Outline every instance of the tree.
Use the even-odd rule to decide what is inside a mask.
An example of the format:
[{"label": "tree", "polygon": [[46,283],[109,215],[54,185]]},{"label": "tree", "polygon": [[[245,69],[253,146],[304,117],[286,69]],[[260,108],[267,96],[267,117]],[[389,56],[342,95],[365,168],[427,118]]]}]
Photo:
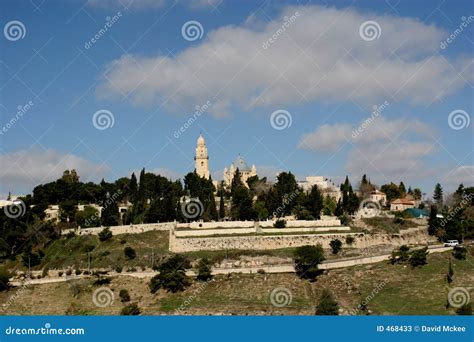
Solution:
[{"label": "tree", "polygon": [[85,205],[84,210],[76,212],[75,216],[75,220],[78,225],[82,228],[86,228],[95,227],[99,225],[99,213],[97,209],[91,206],[86,206]]},{"label": "tree", "polygon": [[439,182],[435,186],[434,192],[433,194],[433,198],[435,201],[438,208],[441,208],[443,204],[443,190]]},{"label": "tree", "polygon": [[398,198],[402,197],[402,193],[397,185],[393,183],[389,183],[391,184],[385,184],[381,186],[381,191],[385,193],[387,198],[387,200],[389,203]]},{"label": "tree", "polygon": [[472,304],[470,303],[466,303],[468,304],[465,304],[456,310],[456,313],[459,315],[472,315]]},{"label": "tree", "polygon": [[132,303],[132,304],[127,305],[121,309],[121,315],[140,315],[141,311],[141,310],[136,303]]},{"label": "tree", "polygon": [[124,248],[124,254],[127,259],[132,260],[136,258],[136,254],[135,250],[131,247],[128,246]]},{"label": "tree", "polygon": [[413,191],[413,195],[416,201],[417,200],[421,200],[422,196],[422,193],[420,189],[419,188],[415,188]]},{"label": "tree", "polygon": [[0,269],[0,292],[8,290],[10,287],[9,278],[10,280],[11,275],[8,271],[4,269]]},{"label": "tree", "polygon": [[119,295],[121,302],[129,302],[130,300],[130,296],[128,290],[124,289],[121,289],[119,293]]},{"label": "tree", "polygon": [[439,220],[437,216],[438,214],[437,207],[433,205],[432,207],[431,205],[430,215],[428,221],[428,234],[431,235],[436,235],[436,233],[439,228]]},{"label": "tree", "polygon": [[459,260],[466,260],[467,252],[467,248],[466,248],[462,246],[455,246],[453,249],[452,253],[453,257]]},{"label": "tree", "polygon": [[307,279],[315,279],[320,273],[318,266],[321,262],[325,260],[324,253],[322,246],[318,244],[319,245],[313,246],[302,246],[297,248],[294,253],[295,270],[297,274],[300,278]]},{"label": "tree", "polygon": [[341,241],[337,239],[334,239],[330,241],[330,245],[333,254],[338,254],[342,247],[342,243]]},{"label": "tree", "polygon": [[398,263],[402,263],[408,261],[410,256],[409,251],[409,247],[405,245],[401,245],[398,249],[394,249],[391,254],[390,261],[393,264]]},{"label": "tree", "polygon": [[306,200],[306,205],[305,205],[308,210],[315,219],[320,219],[320,215],[324,205],[323,204],[323,198],[317,186],[315,184],[311,189],[311,190]]},{"label": "tree", "polygon": [[403,182],[400,182],[400,183],[398,187],[400,194],[401,197],[405,197],[407,193],[407,191],[405,186]]},{"label": "tree", "polygon": [[446,281],[447,279],[448,284],[452,284],[450,283],[454,280],[453,279],[454,272],[452,268],[451,259],[449,259],[448,271],[446,277]]},{"label": "tree", "polygon": [[323,215],[325,215],[330,216],[335,215],[337,204],[334,198],[328,195],[326,196],[325,197],[323,203]]},{"label": "tree", "polygon": [[338,315],[339,313],[339,306],[332,294],[329,290],[325,289],[324,289],[319,299],[319,302],[316,308],[316,315]]},{"label": "tree", "polygon": [[108,240],[112,238],[113,235],[109,227],[107,227],[102,230],[102,231],[98,233],[98,236],[99,240],[103,242]]},{"label": "tree", "polygon": [[190,267],[189,261],[183,256],[176,254],[160,265],[159,265],[157,269],[160,273],[152,278],[149,284],[149,288],[151,293],[155,293],[161,288],[165,289],[174,293],[179,291],[183,291],[186,287],[190,285],[190,281],[189,277],[185,273],[186,269]]},{"label": "tree", "polygon": [[219,204],[219,214],[218,212],[219,219],[220,221],[224,220],[226,215],[225,214],[225,206],[223,193],[221,191],[221,194]]},{"label": "tree", "polygon": [[137,195],[138,187],[137,179],[134,172],[133,174],[132,172],[131,178],[129,184],[128,194],[129,200],[133,203],[135,203],[137,199]]},{"label": "tree", "polygon": [[204,258],[199,261],[198,268],[198,272],[197,279],[201,281],[207,281],[211,279],[212,279],[211,266],[210,261],[206,258]]},{"label": "tree", "polygon": [[428,247],[423,247],[425,248],[414,250],[411,254],[409,261],[410,264],[413,268],[427,264],[427,256],[428,252],[427,251]]}]

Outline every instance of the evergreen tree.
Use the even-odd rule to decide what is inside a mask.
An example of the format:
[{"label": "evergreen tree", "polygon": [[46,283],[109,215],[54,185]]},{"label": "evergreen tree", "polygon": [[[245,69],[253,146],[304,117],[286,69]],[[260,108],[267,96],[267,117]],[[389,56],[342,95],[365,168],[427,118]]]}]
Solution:
[{"label": "evergreen tree", "polygon": [[436,235],[437,231],[439,228],[439,220],[437,217],[438,212],[436,206],[431,206],[430,215],[428,221],[428,234],[431,235]]},{"label": "evergreen tree", "polygon": [[332,294],[329,290],[325,289],[324,289],[319,299],[319,302],[316,308],[316,315],[338,315],[339,313],[339,306]]},{"label": "evergreen tree", "polygon": [[128,195],[130,202],[135,203],[137,199],[137,195],[138,189],[137,179],[135,175],[135,173],[132,173],[129,185],[129,191]]},{"label": "evergreen tree", "polygon": [[315,185],[314,185],[306,199],[306,203],[305,207],[311,214],[314,218],[315,219],[320,219],[321,212],[323,208],[323,198],[317,186]]},{"label": "evergreen tree", "polygon": [[398,186],[400,194],[401,197],[405,197],[406,195],[406,188],[403,182],[400,182],[399,186]]},{"label": "evergreen tree", "polygon": [[219,219],[220,221],[224,220],[225,216],[225,209],[224,196],[222,190],[221,193],[219,207]]},{"label": "evergreen tree", "polygon": [[443,203],[443,190],[440,184],[441,183],[437,183],[434,191],[433,198],[435,201],[439,209],[442,207]]}]

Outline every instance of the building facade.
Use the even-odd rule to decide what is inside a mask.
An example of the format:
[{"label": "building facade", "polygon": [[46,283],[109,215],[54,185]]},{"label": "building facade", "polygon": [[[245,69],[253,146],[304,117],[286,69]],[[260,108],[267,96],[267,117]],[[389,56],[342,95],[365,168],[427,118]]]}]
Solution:
[{"label": "building facade", "polygon": [[298,181],[298,185],[303,189],[303,191],[307,192],[311,191],[311,188],[316,185],[325,197],[327,195],[333,198],[337,201],[341,198],[341,192],[339,188],[330,180],[322,176],[309,176],[303,181]]},{"label": "building facade", "polygon": [[247,181],[249,178],[257,175],[257,171],[255,165],[252,165],[252,167],[249,167],[243,158],[239,155],[235,161],[227,169],[227,166],[224,170],[223,177],[224,183],[227,187],[231,186],[236,170],[238,169],[241,176],[241,180],[244,185],[248,187]]}]

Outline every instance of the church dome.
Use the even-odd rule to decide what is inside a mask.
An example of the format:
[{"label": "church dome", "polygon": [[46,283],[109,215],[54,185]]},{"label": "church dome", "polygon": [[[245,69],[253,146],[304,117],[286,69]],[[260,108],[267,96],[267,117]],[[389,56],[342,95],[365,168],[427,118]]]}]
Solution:
[{"label": "church dome", "polygon": [[205,140],[202,135],[200,135],[197,140],[197,145],[205,145]]},{"label": "church dome", "polygon": [[248,171],[252,170],[250,168],[242,157],[239,155],[233,163],[234,167],[239,169],[239,171]]}]

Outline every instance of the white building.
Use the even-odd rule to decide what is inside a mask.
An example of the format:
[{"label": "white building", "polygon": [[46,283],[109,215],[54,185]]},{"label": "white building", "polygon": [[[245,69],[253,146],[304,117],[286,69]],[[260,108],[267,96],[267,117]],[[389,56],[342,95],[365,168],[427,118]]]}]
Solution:
[{"label": "white building", "polygon": [[306,192],[311,191],[311,188],[316,185],[321,192],[322,192],[324,196],[328,195],[333,198],[337,201],[341,198],[341,192],[339,188],[332,181],[328,179],[323,176],[307,176],[305,181],[298,181],[298,185]]},{"label": "white building", "polygon": [[370,200],[374,202],[379,203],[383,206],[387,205],[386,204],[386,194],[378,190],[373,190],[375,191],[372,191],[369,197]]}]

